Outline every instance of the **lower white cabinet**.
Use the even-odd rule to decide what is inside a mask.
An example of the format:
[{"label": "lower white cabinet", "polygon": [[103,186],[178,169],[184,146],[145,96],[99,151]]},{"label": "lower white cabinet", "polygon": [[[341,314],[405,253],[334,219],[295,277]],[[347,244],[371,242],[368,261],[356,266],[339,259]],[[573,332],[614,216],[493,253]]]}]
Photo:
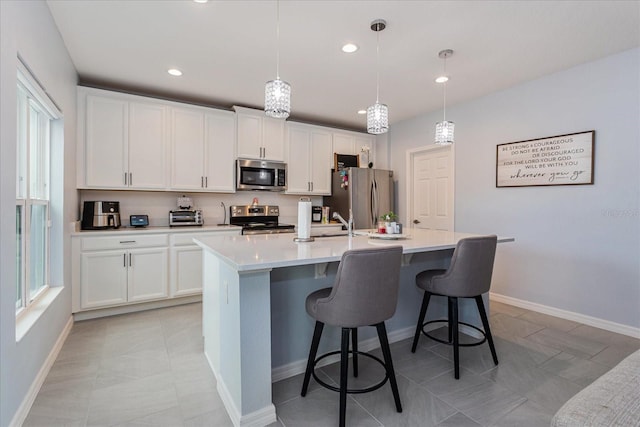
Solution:
[{"label": "lower white cabinet", "polygon": [[80,232],[72,235],[72,313],[137,304],[164,300],[202,294],[202,253],[200,247],[193,242],[193,238],[228,234],[240,235],[240,228],[228,227],[195,232],[173,231],[168,229],[164,232],[117,231],[99,232]]},{"label": "lower white cabinet", "polygon": [[105,233],[100,236],[74,237],[72,241],[72,250],[74,262],[79,261],[73,268],[73,312],[120,305],[169,298],[169,243],[168,234],[150,234],[146,235],[126,234],[109,235]]},{"label": "lower white cabinet", "polygon": [[176,233],[171,236],[170,263],[171,276],[170,285],[170,297],[178,297],[201,294],[202,292],[202,249],[193,242],[194,238],[209,236],[232,235],[241,234],[239,229],[225,229],[215,231],[195,233]]},{"label": "lower white cabinet", "polygon": [[147,248],[143,249],[96,251],[81,253],[81,308],[92,308],[164,298],[168,297],[168,248]]}]

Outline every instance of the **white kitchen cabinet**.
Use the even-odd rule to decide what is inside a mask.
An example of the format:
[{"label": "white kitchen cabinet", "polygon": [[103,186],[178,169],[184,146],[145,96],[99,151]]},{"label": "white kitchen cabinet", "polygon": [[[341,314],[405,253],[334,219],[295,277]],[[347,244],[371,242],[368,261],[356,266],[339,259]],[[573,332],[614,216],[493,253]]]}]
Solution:
[{"label": "white kitchen cabinet", "polygon": [[172,163],[170,188],[176,190],[235,192],[234,173],[235,155],[234,151],[235,131],[235,120],[232,112],[220,111],[209,109],[193,107],[191,108],[173,108],[171,112],[171,155]]},{"label": "white kitchen cabinet", "polygon": [[237,157],[241,158],[260,159],[280,161],[284,161],[285,157],[284,139],[285,129],[285,121],[282,119],[277,119],[266,116],[264,111],[235,106],[237,129]]},{"label": "white kitchen cabinet", "polygon": [[367,159],[366,152],[361,151],[363,147],[369,147],[369,161],[374,162],[375,146],[375,138],[370,135],[356,132],[346,131],[338,131],[334,130],[332,135],[333,139],[333,153],[355,155],[360,156],[360,167],[367,167]]},{"label": "white kitchen cabinet", "polygon": [[91,89],[79,88],[79,165],[78,187],[83,188],[151,190],[166,188],[166,127],[167,107],[158,103],[143,101],[144,98]]},{"label": "white kitchen cabinet", "polygon": [[324,195],[331,195],[331,189],[332,138],[331,130],[323,127],[297,123],[287,123],[288,134],[287,145],[288,154],[287,165],[288,169],[287,186],[287,194]]},{"label": "white kitchen cabinet", "polygon": [[75,289],[79,290],[79,305],[75,305],[78,300],[74,300],[74,312],[84,310],[167,298],[169,294],[169,283],[168,234],[155,234],[153,235],[129,235],[85,237],[73,240],[72,245],[73,258],[80,260],[79,271],[79,284],[75,284]]},{"label": "white kitchen cabinet", "polygon": [[170,256],[171,260],[170,269],[171,270],[170,293],[170,297],[179,297],[191,295],[196,295],[202,293],[202,249],[193,242],[193,238],[216,235],[235,235],[240,234],[240,229],[227,229],[219,231],[195,233],[176,233],[171,236],[171,243]]},{"label": "white kitchen cabinet", "polygon": [[81,259],[80,271],[81,269],[80,289],[81,307],[85,309],[122,304],[127,303],[127,263],[126,252],[110,250],[112,251],[101,251],[84,253],[80,255]]}]

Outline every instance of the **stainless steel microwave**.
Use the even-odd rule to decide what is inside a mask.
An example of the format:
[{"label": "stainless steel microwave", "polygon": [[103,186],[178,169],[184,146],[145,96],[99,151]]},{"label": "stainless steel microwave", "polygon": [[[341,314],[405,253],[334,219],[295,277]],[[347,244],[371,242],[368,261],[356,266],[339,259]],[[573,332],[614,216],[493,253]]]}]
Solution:
[{"label": "stainless steel microwave", "polygon": [[236,176],[237,180],[236,187],[237,190],[286,191],[286,184],[287,166],[284,162],[244,159],[237,159],[237,171]]}]

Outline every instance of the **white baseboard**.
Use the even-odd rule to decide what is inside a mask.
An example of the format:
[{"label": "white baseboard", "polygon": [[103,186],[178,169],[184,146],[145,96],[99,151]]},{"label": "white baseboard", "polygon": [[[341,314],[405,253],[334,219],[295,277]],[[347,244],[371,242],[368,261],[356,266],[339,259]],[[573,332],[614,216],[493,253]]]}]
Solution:
[{"label": "white baseboard", "polygon": [[61,349],[72,328],[74,321],[72,316],[70,316],[68,321],[59,336],[54,345],[35,378],[21,404],[9,425],[11,427],[19,427],[24,423],[41,387],[45,380]]},{"label": "white baseboard", "polygon": [[578,322],[590,326],[640,339],[640,328],[637,328],[582,314],[544,305],[490,292],[490,299],[499,302],[534,311],[572,321]]},{"label": "white baseboard", "polygon": [[197,294],[199,295],[188,296],[163,300],[126,305],[114,307],[77,312],[73,314],[75,321],[87,320],[109,316],[124,314],[160,308],[164,308],[174,306],[198,302],[202,302],[202,294]]}]

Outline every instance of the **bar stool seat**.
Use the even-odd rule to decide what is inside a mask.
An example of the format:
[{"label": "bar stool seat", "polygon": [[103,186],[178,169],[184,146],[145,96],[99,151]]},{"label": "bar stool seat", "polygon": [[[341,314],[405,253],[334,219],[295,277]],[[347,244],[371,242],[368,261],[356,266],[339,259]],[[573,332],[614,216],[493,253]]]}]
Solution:
[{"label": "bar stool seat", "polygon": [[[461,239],[455,247],[450,266],[447,270],[437,269],[423,271],[416,276],[416,286],[424,291],[424,296],[414,336],[412,347],[412,353],[416,351],[420,333],[440,343],[452,345],[454,349],[454,377],[459,380],[459,347],[476,346],[488,342],[494,363],[498,365],[498,361],[482,297],[490,288],[494,260],[497,242],[497,237],[493,235]],[[458,318],[458,298],[474,298],[480,315],[484,330],[465,322],[460,322]],[[448,307],[448,318],[424,322],[428,306],[432,295],[447,297]],[[459,333],[458,329],[460,324],[473,328],[481,334],[483,338],[475,342],[463,344],[459,343]],[[448,340],[437,338],[425,330],[426,325],[436,323],[448,323]]]},{"label": "bar stool seat", "polygon": [[[321,289],[310,294],[307,298],[305,304],[307,312],[316,322],[301,393],[302,397],[306,395],[311,376],[322,386],[340,393],[340,405],[339,426],[345,426],[346,414],[346,397],[348,393],[364,393],[378,389],[389,380],[397,411],[402,412],[401,404],[384,321],[392,317],[396,310],[399,284],[399,277],[402,249],[401,245],[392,247],[345,251],[340,262],[333,287]],[[385,376],[381,381],[367,388],[357,389],[348,389],[348,366],[349,354],[352,354],[354,378],[358,376],[358,357],[363,356],[373,359],[385,368]],[[382,350],[384,361],[371,354],[357,351],[357,327],[372,326],[376,327]],[[315,372],[316,365],[321,359],[340,353],[340,376],[339,387],[333,386],[318,378]],[[327,353],[316,358],[321,335],[325,324],[341,327],[342,335],[340,350]],[[349,351],[349,337],[353,348]]]}]

